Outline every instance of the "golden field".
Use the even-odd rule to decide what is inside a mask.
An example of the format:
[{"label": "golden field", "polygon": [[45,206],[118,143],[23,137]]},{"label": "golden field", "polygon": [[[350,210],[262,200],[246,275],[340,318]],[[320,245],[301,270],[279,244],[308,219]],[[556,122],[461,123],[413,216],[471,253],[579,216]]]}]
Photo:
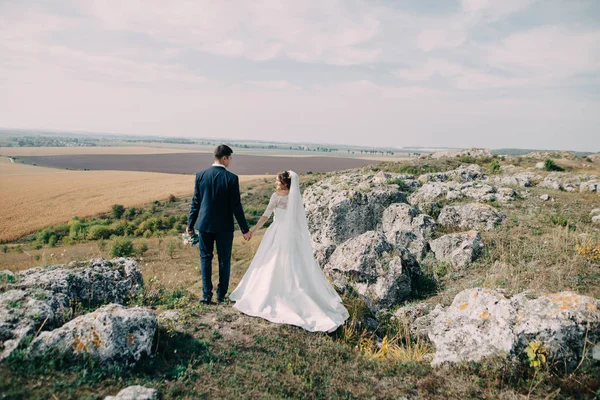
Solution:
[{"label": "golden field", "polygon": [[[113,204],[121,204],[127,207],[139,206],[153,201],[166,199],[171,194],[178,196],[192,195],[195,178],[191,175],[181,175],[146,172],[114,171],[75,171],[54,169],[13,163],[4,156],[0,162],[0,241],[4,242],[13,240],[47,226],[65,222],[76,216],[86,217],[109,211]],[[255,176],[240,176],[241,182],[259,178]]]}]

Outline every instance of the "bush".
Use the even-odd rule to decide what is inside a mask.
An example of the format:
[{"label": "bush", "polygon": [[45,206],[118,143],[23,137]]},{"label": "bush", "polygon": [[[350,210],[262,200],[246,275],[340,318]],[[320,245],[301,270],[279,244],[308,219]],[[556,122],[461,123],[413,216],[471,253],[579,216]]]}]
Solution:
[{"label": "bush", "polygon": [[561,167],[556,164],[553,160],[549,159],[547,159],[544,164],[546,172],[547,171],[564,171],[564,168]]},{"label": "bush", "polygon": [[167,252],[170,258],[174,258],[175,252],[177,247],[177,243],[174,241],[172,240],[167,243]]},{"label": "bush", "polygon": [[497,173],[499,172],[501,167],[499,162],[497,160],[493,160],[489,165],[489,167],[492,173]]},{"label": "bush", "polygon": [[32,244],[31,247],[34,250],[38,250],[42,248],[43,247],[42,243],[38,242],[36,242]]},{"label": "bush", "polygon": [[404,192],[412,190],[411,189],[411,188],[403,179],[399,178],[390,178],[392,179],[388,179],[386,183],[389,184],[393,184],[398,185],[400,191]]},{"label": "bush", "polygon": [[100,251],[104,251],[106,248],[106,243],[105,241],[101,239],[98,243],[98,247]]},{"label": "bush", "polygon": [[3,253],[7,253],[8,251],[8,247],[7,245],[3,245],[2,248]]},{"label": "bush", "polygon": [[110,227],[103,225],[92,225],[94,226],[90,227],[87,233],[86,238],[89,240],[109,239],[113,232],[110,228]]},{"label": "bush", "polygon": [[117,221],[113,223],[110,225],[110,229],[114,235],[121,236],[123,236],[125,233],[128,225],[126,221]]},{"label": "bush", "polygon": [[119,238],[115,240],[112,248],[111,255],[114,257],[129,257],[133,255],[135,251],[133,243],[131,239],[127,238]]},{"label": "bush", "polygon": [[48,243],[50,247],[55,247],[58,240],[57,236],[56,235],[52,235],[50,238]]},{"label": "bush", "polygon": [[177,200],[178,200],[176,196],[172,194],[170,194],[168,198],[168,201],[171,203],[177,202]]},{"label": "bush", "polygon": [[144,242],[139,242],[135,247],[136,254],[139,256],[143,256],[148,250],[148,246],[147,242],[143,241]]},{"label": "bush", "polygon": [[81,221],[77,220],[70,221],[70,225],[69,238],[73,240],[80,240],[84,238],[85,236],[85,232],[86,228],[85,226]]},{"label": "bush", "polygon": [[116,204],[112,206],[112,214],[115,219],[120,219],[123,215],[125,213],[125,209],[123,205],[117,204]]}]

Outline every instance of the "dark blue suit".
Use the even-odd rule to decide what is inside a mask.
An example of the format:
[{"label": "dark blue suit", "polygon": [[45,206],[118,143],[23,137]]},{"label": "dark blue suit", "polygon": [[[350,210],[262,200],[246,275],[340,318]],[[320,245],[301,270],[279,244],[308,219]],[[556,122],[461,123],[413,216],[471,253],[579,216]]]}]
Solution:
[{"label": "dark blue suit", "polygon": [[214,246],[216,241],[219,264],[219,283],[217,287],[217,299],[220,301],[224,300],[228,289],[234,228],[234,215],[243,233],[249,232],[241,203],[238,177],[221,166],[213,166],[196,174],[195,188],[188,219],[188,228],[195,229],[200,232],[200,246],[201,272],[203,283],[203,296],[205,300],[211,300],[213,287],[212,282],[212,265]]}]

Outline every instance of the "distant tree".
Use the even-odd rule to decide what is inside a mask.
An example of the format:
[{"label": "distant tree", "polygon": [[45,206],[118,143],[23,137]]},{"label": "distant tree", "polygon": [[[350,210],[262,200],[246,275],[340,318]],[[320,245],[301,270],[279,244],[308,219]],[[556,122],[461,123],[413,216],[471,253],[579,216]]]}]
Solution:
[{"label": "distant tree", "polygon": [[125,208],[124,206],[119,204],[116,204],[112,206],[112,214],[115,219],[120,219],[125,212]]}]

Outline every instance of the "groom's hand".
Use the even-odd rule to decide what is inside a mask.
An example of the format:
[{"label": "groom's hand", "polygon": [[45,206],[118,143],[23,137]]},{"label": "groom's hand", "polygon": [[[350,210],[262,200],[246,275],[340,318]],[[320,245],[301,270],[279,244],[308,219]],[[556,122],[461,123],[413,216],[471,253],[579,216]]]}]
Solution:
[{"label": "groom's hand", "polygon": [[252,237],[252,231],[250,231],[248,232],[243,234],[244,239],[247,241],[249,241]]}]

